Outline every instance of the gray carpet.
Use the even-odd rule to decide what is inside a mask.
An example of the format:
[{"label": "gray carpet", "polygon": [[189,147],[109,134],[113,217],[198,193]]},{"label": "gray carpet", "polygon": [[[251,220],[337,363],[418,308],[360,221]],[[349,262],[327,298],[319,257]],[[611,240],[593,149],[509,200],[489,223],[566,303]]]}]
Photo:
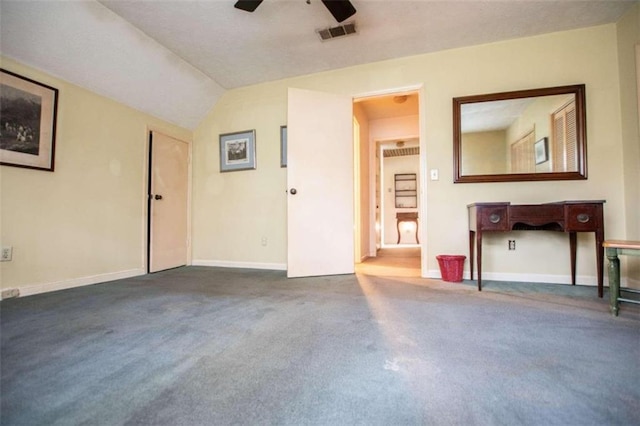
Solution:
[{"label": "gray carpet", "polygon": [[598,299],[594,287],[486,283],[480,294],[472,281],[458,284],[415,278],[385,278],[357,275],[287,280],[283,272],[197,267],[187,267],[141,277],[0,302],[1,352],[1,425],[516,425],[640,425],[640,311],[637,306],[624,305],[618,318],[610,316],[606,299]]}]

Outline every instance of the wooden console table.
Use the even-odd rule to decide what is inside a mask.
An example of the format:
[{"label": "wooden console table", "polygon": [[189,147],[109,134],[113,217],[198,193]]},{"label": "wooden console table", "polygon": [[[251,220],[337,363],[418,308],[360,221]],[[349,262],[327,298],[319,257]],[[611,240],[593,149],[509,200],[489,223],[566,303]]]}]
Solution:
[{"label": "wooden console table", "polygon": [[415,230],[416,241],[418,245],[419,243],[418,220],[418,212],[406,212],[400,213],[400,212],[396,214],[397,222],[397,227],[398,237],[397,244],[399,244],[401,239],[400,222],[414,222],[416,227]]},{"label": "wooden console table", "polygon": [[603,200],[596,201],[565,201],[553,203],[524,205],[512,205],[508,202],[476,203],[468,205],[469,223],[470,269],[472,280],[474,275],[474,239],[476,240],[478,273],[478,290],[481,291],[482,252],[482,236],[484,232],[505,232],[517,230],[540,230],[564,232],[569,234],[571,267],[571,283],[575,286],[576,276],[576,262],[577,232],[595,232],[597,268],[598,296],[603,297],[603,272],[604,252],[603,245],[604,239]]}]

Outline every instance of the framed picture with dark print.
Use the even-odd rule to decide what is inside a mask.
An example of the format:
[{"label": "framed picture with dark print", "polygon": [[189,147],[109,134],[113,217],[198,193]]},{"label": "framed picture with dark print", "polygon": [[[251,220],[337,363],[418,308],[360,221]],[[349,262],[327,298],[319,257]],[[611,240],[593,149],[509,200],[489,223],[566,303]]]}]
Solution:
[{"label": "framed picture with dark print", "polygon": [[220,171],[224,172],[256,169],[256,157],[255,130],[250,130],[241,132],[229,133],[220,135]]},{"label": "framed picture with dark print", "polygon": [[281,167],[287,167],[287,126],[281,126],[280,129],[280,140],[281,154],[280,159]]},{"label": "framed picture with dark print", "polygon": [[537,165],[543,163],[549,160],[548,147],[548,138],[544,137],[534,143],[535,163]]},{"label": "framed picture with dark print", "polygon": [[54,171],[55,140],[58,90],[54,88],[0,68],[0,164],[4,165],[50,171]]}]

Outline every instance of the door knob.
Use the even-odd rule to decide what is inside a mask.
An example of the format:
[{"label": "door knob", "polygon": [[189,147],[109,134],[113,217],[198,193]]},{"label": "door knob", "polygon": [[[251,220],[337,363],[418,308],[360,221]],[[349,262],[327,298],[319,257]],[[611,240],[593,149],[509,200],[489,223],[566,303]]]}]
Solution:
[{"label": "door knob", "polygon": [[290,194],[294,195],[297,194],[297,190],[295,188],[291,188],[290,190]]},{"label": "door knob", "polygon": [[156,194],[154,198],[156,199],[154,200],[161,200],[163,199],[162,195]]}]

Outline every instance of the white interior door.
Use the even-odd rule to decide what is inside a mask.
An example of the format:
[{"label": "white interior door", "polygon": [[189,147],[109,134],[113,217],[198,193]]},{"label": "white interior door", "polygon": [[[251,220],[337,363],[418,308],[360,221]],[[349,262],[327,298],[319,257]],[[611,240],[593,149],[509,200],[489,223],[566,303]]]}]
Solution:
[{"label": "white interior door", "polygon": [[288,100],[287,144],[288,216],[288,258],[287,273],[288,277],[316,276],[354,273],[354,211],[352,101],[350,97],[299,89],[289,89]]},{"label": "white interior door", "polygon": [[186,265],[187,261],[188,231],[187,227],[188,207],[188,179],[189,147],[187,143],[153,131],[150,140],[150,153],[149,218],[149,272],[155,272],[180,266]]}]

